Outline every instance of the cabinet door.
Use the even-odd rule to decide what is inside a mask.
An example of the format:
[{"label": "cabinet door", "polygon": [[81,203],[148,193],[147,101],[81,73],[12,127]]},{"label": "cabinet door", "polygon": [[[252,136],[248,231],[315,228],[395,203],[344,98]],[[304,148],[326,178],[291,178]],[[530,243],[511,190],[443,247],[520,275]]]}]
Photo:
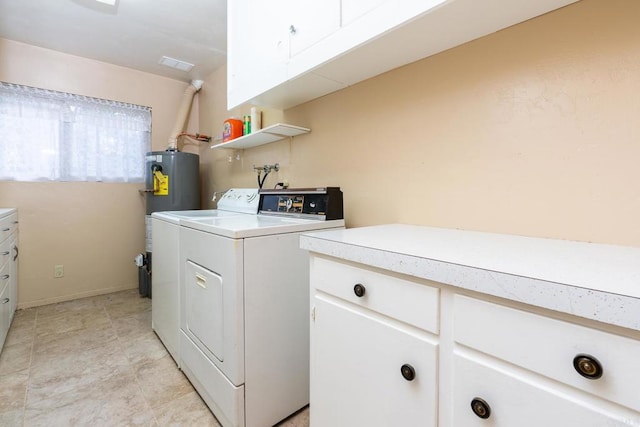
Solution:
[{"label": "cabinet door", "polygon": [[230,0],[227,2],[228,24],[227,74],[228,108],[230,109],[284,82],[287,78],[287,64],[289,52],[289,38],[287,0],[264,1],[260,0]]},{"label": "cabinet door", "polygon": [[287,27],[290,32],[290,56],[293,57],[339,29],[340,27],[340,0],[290,0],[288,9],[291,13],[289,22]]},{"label": "cabinet door", "polygon": [[[408,328],[368,311],[342,303],[332,297],[318,293],[313,299],[315,318],[311,325],[312,344],[311,349],[311,384],[310,421],[312,426],[419,426],[424,427],[435,426],[437,422],[436,403],[437,381],[436,375],[437,353],[437,343],[425,333]],[[416,375],[412,380],[404,378],[401,370],[404,365],[407,377],[410,365]]]},{"label": "cabinet door", "polygon": [[[515,426],[522,427],[557,426],[570,427],[636,426],[640,425],[640,417],[638,413],[625,410],[559,385],[487,358],[480,359],[470,355],[454,354],[453,409],[453,427],[511,427]],[[480,398],[488,405],[489,411],[482,409],[486,418],[481,418],[473,412],[471,401]],[[477,411],[480,403],[476,402]]]}]

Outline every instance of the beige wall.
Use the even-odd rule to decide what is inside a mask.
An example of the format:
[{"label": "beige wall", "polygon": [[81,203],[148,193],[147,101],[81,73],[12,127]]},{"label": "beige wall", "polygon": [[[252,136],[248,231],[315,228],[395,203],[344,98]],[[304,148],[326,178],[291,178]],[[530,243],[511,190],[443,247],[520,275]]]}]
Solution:
[{"label": "beige wall", "polygon": [[[137,287],[137,270],[133,262],[134,255],[144,250],[144,203],[137,190],[143,188],[142,184],[74,183],[34,183],[0,182],[0,207],[18,207],[20,218],[20,235],[19,307],[25,307],[124,289]],[[0,39],[0,80],[20,84],[144,105],[152,107],[152,121],[153,149],[164,150],[187,84],[182,82],[7,40]],[[64,264],[65,274],[63,278],[53,279],[53,269],[55,264]]]},{"label": "beige wall", "polygon": [[[201,150],[208,191],[252,184],[256,181],[251,165],[279,162],[283,170],[266,180],[271,187],[279,180],[287,179],[295,186],[339,185],[344,192],[347,227],[396,222],[626,245],[640,245],[640,166],[640,29],[636,18],[640,13],[640,2],[633,0],[586,0],[283,112],[287,123],[311,127],[311,134],[243,151]],[[201,95],[201,129],[219,134],[225,117],[224,69],[211,75],[208,88],[217,83],[216,90]],[[280,119],[276,114],[267,114],[264,121],[268,125]]]},{"label": "beige wall", "polygon": [[[295,186],[339,185],[344,191],[346,220],[349,227],[395,222],[640,246],[640,229],[635,225],[640,217],[640,132],[637,125],[640,114],[640,31],[634,19],[640,12],[640,2],[633,0],[584,0],[571,6],[283,112],[265,109],[263,119],[266,125],[281,121],[311,127],[311,134],[243,151],[201,149],[204,207],[215,207],[209,200],[214,191],[243,186],[255,187],[256,176],[251,166],[279,162],[283,169],[266,179],[267,188],[286,178]],[[137,286],[137,272],[131,259],[144,248],[144,206],[137,192],[141,185],[86,183],[0,183],[0,205],[20,208],[20,307],[24,307]],[[174,80],[0,39],[0,80],[152,106],[153,110],[153,149],[163,150],[186,85]],[[221,135],[223,119],[248,113],[248,107],[226,112],[226,71],[222,68],[207,78],[195,112],[199,117],[201,133]],[[65,278],[53,279],[54,264],[65,264]]]}]

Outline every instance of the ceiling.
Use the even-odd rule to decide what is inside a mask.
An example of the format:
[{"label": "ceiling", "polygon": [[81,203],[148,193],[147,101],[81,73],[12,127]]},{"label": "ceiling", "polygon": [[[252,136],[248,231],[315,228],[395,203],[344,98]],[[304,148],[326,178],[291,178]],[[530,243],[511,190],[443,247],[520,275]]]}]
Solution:
[{"label": "ceiling", "polygon": [[[0,0],[0,37],[62,52],[139,70],[187,82],[194,79],[203,79],[226,62],[226,0],[101,0],[115,4],[111,5],[94,0]],[[191,71],[185,72],[159,64],[163,56],[181,60],[195,65]]]}]

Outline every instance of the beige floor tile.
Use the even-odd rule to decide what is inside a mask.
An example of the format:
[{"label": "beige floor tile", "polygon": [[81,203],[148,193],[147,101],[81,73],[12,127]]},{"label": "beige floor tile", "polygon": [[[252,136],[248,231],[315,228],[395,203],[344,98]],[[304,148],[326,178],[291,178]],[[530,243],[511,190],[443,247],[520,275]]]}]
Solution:
[{"label": "beige floor tile", "polygon": [[34,361],[38,361],[41,357],[49,358],[62,357],[66,354],[90,349],[108,342],[119,345],[115,331],[110,324],[106,324],[99,327],[87,328],[64,333],[36,336],[34,342]]},{"label": "beige floor tile", "polygon": [[25,427],[38,426],[106,426],[150,426],[154,421],[153,414],[141,395],[140,390],[133,375],[112,377],[100,382],[79,387],[68,392],[56,395],[32,404],[28,402],[25,411]]},{"label": "beige floor tile", "polygon": [[33,318],[23,317],[19,317],[16,315],[11,325],[5,344],[7,346],[24,343],[32,343],[35,336],[35,315]]},{"label": "beige floor tile", "polygon": [[102,309],[104,305],[101,298],[97,297],[89,297],[68,301],[37,307],[37,314],[39,321],[41,319],[66,313],[70,313],[88,311],[93,311],[97,309]]},{"label": "beige floor tile", "polygon": [[32,343],[21,343],[16,345],[5,346],[0,354],[0,375],[10,374],[28,370],[30,364],[32,348]]},{"label": "beige floor tile", "polygon": [[129,315],[142,313],[142,312],[151,310],[151,300],[148,298],[140,297],[136,289],[131,291],[124,291],[103,296],[103,304],[109,315],[112,319]]},{"label": "beige floor tile", "polygon": [[27,405],[92,384],[101,382],[116,376],[130,377],[133,372],[121,348],[113,343],[106,343],[101,346],[94,347],[90,349],[72,352],[62,356],[50,357],[43,355],[32,363],[30,373],[29,388],[27,398]]},{"label": "beige floor tile", "polygon": [[182,372],[178,370],[176,365],[170,355],[166,356],[158,360],[141,365],[134,371],[142,390],[143,396],[152,408],[158,407],[194,391],[192,386]]},{"label": "beige floor tile", "polygon": [[106,306],[113,304],[118,304],[124,302],[129,302],[132,300],[146,300],[150,305],[151,300],[140,296],[137,289],[128,290],[112,293],[99,296],[100,299],[103,305]]},{"label": "beige floor tile", "polygon": [[133,300],[119,303],[115,304],[105,305],[105,308],[108,314],[111,319],[115,319],[127,316],[144,312],[151,312],[151,305],[149,301],[144,299],[140,299],[138,300]]},{"label": "beige floor tile", "polygon": [[22,407],[18,409],[5,412],[0,412],[0,426],[14,427],[15,426],[23,426],[24,416],[24,408]]},{"label": "beige floor tile", "polygon": [[14,317],[14,321],[19,320],[35,320],[37,310],[36,306],[32,308],[24,309],[20,309],[16,311]]},{"label": "beige floor tile", "polygon": [[104,326],[111,326],[111,321],[103,307],[95,307],[89,309],[74,311],[67,311],[49,316],[40,317],[38,313],[36,320],[36,334],[38,337],[69,333],[71,332]]},{"label": "beige floor tile", "polygon": [[113,319],[112,322],[114,328],[119,338],[127,341],[147,334],[151,329],[151,311],[146,310],[143,312]]},{"label": "beige floor tile", "polygon": [[[217,421],[177,366],[151,328],[151,300],[139,296],[137,289],[17,311],[5,347],[0,357],[0,426],[155,426],[219,426]],[[308,427],[308,408],[281,423],[281,427]]]},{"label": "beige floor tile", "polygon": [[[0,376],[0,414],[5,414],[10,412],[21,411],[24,407],[28,381],[29,377],[27,371],[23,371]],[[1,423],[0,425],[7,425]]]},{"label": "beige floor tile", "polygon": [[309,427],[309,406],[299,411],[288,418],[276,425],[279,427]]},{"label": "beige floor tile", "polygon": [[153,408],[159,426],[176,427],[186,426],[211,427],[219,427],[220,425],[200,397],[194,390],[164,405]]},{"label": "beige floor tile", "polygon": [[121,340],[125,353],[129,359],[130,363],[137,369],[139,366],[159,360],[165,357],[169,354],[164,346],[154,332],[150,331],[145,334],[128,340]]}]

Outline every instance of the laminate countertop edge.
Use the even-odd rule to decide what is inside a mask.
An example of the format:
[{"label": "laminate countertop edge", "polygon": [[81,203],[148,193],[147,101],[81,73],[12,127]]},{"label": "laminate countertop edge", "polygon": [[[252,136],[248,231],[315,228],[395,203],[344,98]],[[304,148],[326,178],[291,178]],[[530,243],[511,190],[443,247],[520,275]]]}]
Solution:
[{"label": "laminate countertop edge", "polygon": [[0,218],[2,218],[11,214],[17,212],[17,209],[15,208],[0,208]]},{"label": "laminate countertop edge", "polygon": [[640,331],[640,252],[640,248],[567,241],[398,224],[366,227],[302,234],[299,247],[307,251],[345,260],[440,283],[630,329]]}]

